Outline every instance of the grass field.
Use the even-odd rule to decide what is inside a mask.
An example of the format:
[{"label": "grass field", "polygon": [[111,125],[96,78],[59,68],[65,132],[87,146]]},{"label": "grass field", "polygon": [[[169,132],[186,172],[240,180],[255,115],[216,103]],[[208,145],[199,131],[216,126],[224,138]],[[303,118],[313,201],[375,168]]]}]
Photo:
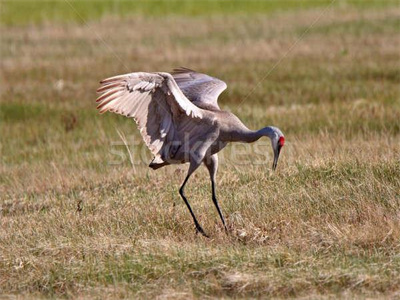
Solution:
[{"label": "grass field", "polygon": [[[400,10],[397,1],[319,1],[251,1],[248,5],[241,1],[156,1],[131,3],[126,1],[1,1],[0,154],[0,296],[92,298],[158,297],[162,299],[303,297],[308,298],[394,298],[400,296]],[[147,168],[150,158],[132,121],[112,114],[98,115],[94,103],[98,81],[106,77],[132,71],[167,71],[178,66],[185,66],[214,75],[226,81],[229,89],[220,96],[220,106],[235,113],[252,129],[273,125],[282,128],[287,141],[276,173],[271,172],[272,154],[266,140],[259,143],[267,158],[253,147],[231,145],[221,153],[217,194],[231,231],[229,235],[224,234],[212,202],[207,171],[202,168],[189,183],[186,192],[194,210],[210,239],[195,234],[191,218],[178,194],[187,166],[167,167],[156,172]],[[134,161],[133,165],[117,131],[126,136]]]}]

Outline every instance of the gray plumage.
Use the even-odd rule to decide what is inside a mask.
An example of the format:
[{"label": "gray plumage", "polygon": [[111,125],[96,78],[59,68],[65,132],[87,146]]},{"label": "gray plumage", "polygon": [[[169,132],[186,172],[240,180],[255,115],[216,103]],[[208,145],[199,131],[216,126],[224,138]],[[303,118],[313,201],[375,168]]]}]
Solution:
[{"label": "gray plumage", "polygon": [[197,221],[184,194],[184,187],[190,176],[203,162],[209,171],[212,185],[212,199],[217,209],[225,229],[227,228],[216,198],[215,185],[215,179],[218,166],[218,160],[217,153],[230,142],[253,142],[264,136],[270,137],[274,154],[273,166],[275,170],[281,148],[284,143],[284,136],[278,128],[271,126],[255,131],[249,129],[232,113],[220,110],[218,103],[218,97],[227,87],[226,83],[216,78],[185,68],[174,69],[171,74],[162,72],[151,73],[139,72],[116,76],[103,80],[98,91],[101,95],[97,98],[99,113],[109,111],[135,119],[144,141],[154,156],[153,160],[150,164],[150,168],[157,169],[170,164],[190,163],[188,173],[179,191],[193,218],[197,231],[207,236]]}]

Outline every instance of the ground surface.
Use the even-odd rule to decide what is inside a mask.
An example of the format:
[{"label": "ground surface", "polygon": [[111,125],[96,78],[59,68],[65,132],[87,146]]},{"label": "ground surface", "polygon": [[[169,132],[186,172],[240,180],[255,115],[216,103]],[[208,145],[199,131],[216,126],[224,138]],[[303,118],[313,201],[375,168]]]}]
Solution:
[{"label": "ground surface", "polygon": [[[225,11],[223,1],[186,2],[182,9],[159,0],[133,7],[126,1],[111,5],[108,1],[92,2],[46,2],[1,1],[0,178],[0,292],[4,295],[20,294],[29,297],[90,297],[94,298],[138,296],[169,298],[214,297],[369,297],[400,296],[400,100],[399,9],[394,1],[338,1],[331,5],[326,1],[304,1],[300,6],[288,1],[281,7],[274,1],[232,5]],[[186,171],[185,166],[167,168],[154,172],[146,167],[151,157],[142,144],[132,121],[112,114],[98,116],[94,102],[98,81],[105,77],[131,71],[167,71],[177,66],[186,66],[212,74],[226,81],[229,88],[220,98],[221,107],[235,113],[252,129],[274,124],[283,130],[287,141],[276,173],[270,172],[272,161],[268,141],[260,141],[258,148],[231,146],[223,151],[218,178],[218,196],[231,230],[229,236],[223,232],[211,199],[207,173],[201,169],[188,184],[187,194],[204,229],[212,236],[209,240],[195,235],[191,218],[176,191]],[[117,131],[126,137],[134,164],[130,163],[129,154]]]}]

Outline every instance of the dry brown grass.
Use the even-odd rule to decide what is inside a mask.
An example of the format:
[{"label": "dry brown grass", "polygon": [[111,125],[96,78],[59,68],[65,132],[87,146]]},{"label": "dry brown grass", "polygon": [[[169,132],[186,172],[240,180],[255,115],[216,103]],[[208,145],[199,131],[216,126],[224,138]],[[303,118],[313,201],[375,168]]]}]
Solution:
[{"label": "dry brown grass", "polygon": [[[309,297],[398,297],[400,282],[400,161],[399,44],[398,9],[366,10],[334,9],[321,19],[250,96],[243,102],[249,92],[319,14],[322,10],[250,16],[170,17],[119,19],[108,18],[82,25],[15,26],[1,29],[1,68],[0,129],[1,137],[0,194],[0,291],[5,295],[22,295],[26,297],[58,297],[91,298],[158,297],[162,299],[182,299],[204,297]],[[212,205],[206,171],[200,170],[189,184],[187,193],[200,222],[212,237],[208,240],[195,235],[190,215],[177,194],[177,188],[185,173],[185,165],[154,172],[145,167],[148,160],[139,159],[142,147],[131,145],[136,164],[132,167],[116,130],[124,131],[132,145],[140,138],[131,121],[111,115],[97,116],[94,102],[98,80],[111,75],[136,70],[169,70],[179,64],[211,73],[227,81],[229,89],[221,98],[222,107],[233,111],[252,129],[273,123],[285,132],[288,142],[284,150],[278,172],[270,173],[270,159],[240,146],[232,146],[224,150],[218,180],[218,195],[232,233],[224,234]],[[113,151],[124,153],[124,160]],[[267,154],[270,148],[261,144]]]}]

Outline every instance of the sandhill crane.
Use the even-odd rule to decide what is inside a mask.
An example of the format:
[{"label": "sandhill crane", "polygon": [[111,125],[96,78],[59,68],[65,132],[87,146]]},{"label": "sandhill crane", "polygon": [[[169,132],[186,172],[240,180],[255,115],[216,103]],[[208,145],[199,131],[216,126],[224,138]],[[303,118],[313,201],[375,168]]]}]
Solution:
[{"label": "sandhill crane", "polygon": [[204,231],[198,222],[184,193],[185,186],[192,173],[203,163],[208,169],[211,181],[212,199],[226,231],[227,227],[217,201],[215,183],[218,164],[218,158],[217,153],[221,150],[230,142],[240,142],[251,143],[265,136],[271,139],[274,154],[273,169],[276,168],[280,152],[285,140],[283,134],[278,128],[270,126],[254,131],[247,128],[234,114],[220,109],[217,102],[219,96],[227,87],[226,83],[216,78],[185,68],[178,68],[171,73],[159,72],[151,73],[139,72],[116,76],[100,81],[101,85],[97,91],[101,95],[97,98],[99,113],[109,111],[135,119],[144,141],[154,156],[149,167],[155,169],[172,164],[190,163],[187,174],[179,190],[180,195],[184,201],[193,219],[196,231],[207,237]]}]

